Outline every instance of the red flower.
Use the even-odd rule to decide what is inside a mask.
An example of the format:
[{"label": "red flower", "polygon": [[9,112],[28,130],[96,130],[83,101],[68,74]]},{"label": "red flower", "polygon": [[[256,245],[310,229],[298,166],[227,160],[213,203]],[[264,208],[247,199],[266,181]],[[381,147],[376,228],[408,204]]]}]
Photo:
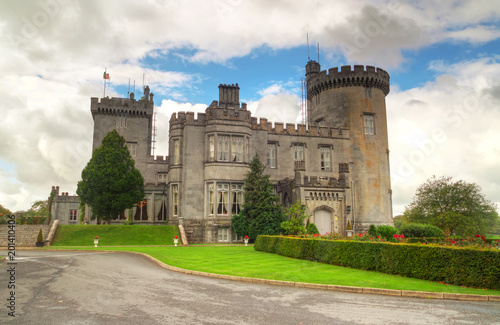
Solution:
[{"label": "red flower", "polygon": [[423,242],[421,243],[424,245],[427,243]]},{"label": "red flower", "polygon": [[395,234],[393,234],[393,238],[397,238],[397,235]]},{"label": "red flower", "polygon": [[173,237],[176,239],[178,239],[178,236]]},{"label": "red flower", "polygon": [[244,238],[247,239],[249,239],[249,236],[246,235]]},{"label": "red flower", "polygon": [[478,233],[476,236],[477,238],[481,237]]},{"label": "red flower", "polygon": [[452,240],[451,243],[454,244],[456,243],[455,240]]}]

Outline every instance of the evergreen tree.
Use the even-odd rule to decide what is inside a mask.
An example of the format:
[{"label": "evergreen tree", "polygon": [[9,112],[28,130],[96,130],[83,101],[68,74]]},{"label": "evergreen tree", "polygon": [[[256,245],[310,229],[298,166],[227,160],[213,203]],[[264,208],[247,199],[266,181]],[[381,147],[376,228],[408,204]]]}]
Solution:
[{"label": "evergreen tree", "polygon": [[125,139],[119,135],[117,131],[113,130],[106,135],[102,142],[101,146],[95,149],[89,162],[82,172],[82,180],[78,182],[77,194],[82,202],[90,206],[93,214],[110,223],[111,219],[115,218],[126,209],[135,206],[144,196],[144,180],[139,170],[135,169],[135,164],[125,143]]},{"label": "evergreen tree", "polygon": [[273,186],[269,179],[269,175],[263,174],[265,168],[256,153],[250,164],[250,170],[246,175],[244,187],[244,202],[242,210],[238,215],[233,216],[232,223],[233,228],[238,235],[243,236],[248,235],[253,242],[259,235],[277,235],[280,231],[280,226],[284,219],[281,207],[278,203],[279,199],[273,192]]}]

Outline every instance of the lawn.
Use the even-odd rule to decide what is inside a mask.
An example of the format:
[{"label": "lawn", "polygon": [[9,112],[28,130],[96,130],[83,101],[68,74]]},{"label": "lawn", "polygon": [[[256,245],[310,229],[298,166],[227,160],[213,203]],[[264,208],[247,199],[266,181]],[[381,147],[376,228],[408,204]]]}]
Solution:
[{"label": "lawn", "polygon": [[171,226],[116,225],[60,225],[58,229],[52,246],[93,246],[93,240],[95,236],[99,236],[99,245],[110,246],[137,245],[173,245],[173,237],[179,235],[177,227]]},{"label": "lawn", "polygon": [[[99,250],[112,250],[142,252],[151,256],[169,265],[191,270],[230,275],[287,281],[376,288],[403,290],[455,293],[487,295],[500,295],[500,291],[469,288],[444,284],[423,280],[409,278],[370,271],[365,271],[309,261],[288,258],[283,256],[255,251],[252,246],[242,246],[199,246],[177,247],[108,247],[88,248]],[[78,249],[88,249],[82,247]]]}]

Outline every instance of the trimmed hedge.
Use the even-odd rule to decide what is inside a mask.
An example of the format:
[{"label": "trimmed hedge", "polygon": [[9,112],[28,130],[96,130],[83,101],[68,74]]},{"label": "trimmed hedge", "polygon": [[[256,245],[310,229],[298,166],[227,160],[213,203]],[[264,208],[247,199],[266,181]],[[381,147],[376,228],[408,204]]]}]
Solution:
[{"label": "trimmed hedge", "polygon": [[254,248],[257,251],[272,253],[294,258],[321,262],[341,266],[386,273],[470,287],[493,289],[500,289],[500,251],[466,248],[446,247],[434,245],[398,244],[383,242],[368,242],[344,240],[333,240],[272,236],[258,236]]}]

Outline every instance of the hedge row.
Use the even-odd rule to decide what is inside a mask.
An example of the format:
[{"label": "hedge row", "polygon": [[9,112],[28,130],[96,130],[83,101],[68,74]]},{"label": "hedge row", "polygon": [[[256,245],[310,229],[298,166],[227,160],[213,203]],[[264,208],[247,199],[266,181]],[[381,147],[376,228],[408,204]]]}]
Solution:
[{"label": "hedge row", "polygon": [[500,289],[500,251],[471,249],[462,247],[458,248],[432,245],[398,244],[383,242],[369,242],[342,240],[330,240],[273,236],[259,236],[255,243],[254,250],[272,253],[294,258],[321,262],[335,265],[398,275],[470,287],[494,289]]}]

